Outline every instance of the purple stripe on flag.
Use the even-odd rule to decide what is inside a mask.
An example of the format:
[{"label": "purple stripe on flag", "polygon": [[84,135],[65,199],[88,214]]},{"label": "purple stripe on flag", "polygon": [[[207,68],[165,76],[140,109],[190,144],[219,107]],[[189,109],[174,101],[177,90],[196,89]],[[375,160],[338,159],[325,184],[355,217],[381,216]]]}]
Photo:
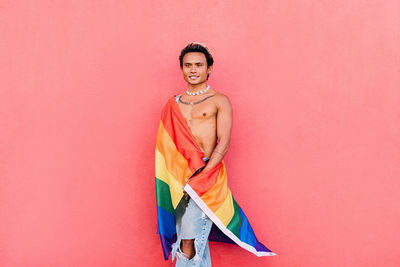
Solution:
[{"label": "purple stripe on flag", "polygon": [[227,236],[213,223],[208,239],[211,241],[224,242],[228,243],[237,244]]},{"label": "purple stripe on flag", "polygon": [[258,252],[259,251],[272,252],[272,251],[267,248],[261,243],[258,241],[257,242],[255,248]]},{"label": "purple stripe on flag", "polygon": [[172,250],[172,245],[177,239],[177,235],[175,234],[172,239],[172,240],[167,238],[164,236],[160,234],[160,238],[162,246],[164,257],[165,260],[167,261]]}]

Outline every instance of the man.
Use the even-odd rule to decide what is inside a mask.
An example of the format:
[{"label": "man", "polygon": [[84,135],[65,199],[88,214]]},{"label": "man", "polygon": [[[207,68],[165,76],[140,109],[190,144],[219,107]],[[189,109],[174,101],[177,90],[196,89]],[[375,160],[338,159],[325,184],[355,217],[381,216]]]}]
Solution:
[{"label": "man", "polygon": [[[190,43],[181,52],[179,57],[181,70],[188,87],[185,93],[175,96],[169,100],[163,109],[157,137],[156,152],[156,181],[158,228],[164,252],[164,257],[166,261],[172,249],[172,260],[177,255],[176,266],[211,266],[211,262],[208,242],[211,231],[213,240],[235,243],[259,256],[276,255],[258,241],[245,215],[234,199],[227,185],[227,176],[223,159],[229,148],[232,128],[232,107],[228,97],[211,88],[207,83],[213,67],[213,57],[207,48],[199,43]],[[217,226],[212,230],[213,223]]]},{"label": "man", "polygon": [[[206,47],[198,43],[192,43],[183,49],[179,58],[183,77],[188,85],[187,92],[178,97],[178,104],[197,143],[204,152],[204,159],[207,164],[203,171],[211,169],[221,161],[229,149],[232,125],[232,109],[231,104],[227,96],[214,90],[207,85],[207,81],[212,71],[213,65],[213,57]],[[182,239],[180,249],[189,260],[195,255],[194,239]],[[205,254],[209,256],[208,241],[208,236],[212,223],[210,219],[206,217],[208,227],[206,232],[202,233],[207,240],[205,246]],[[192,223],[184,219],[188,215],[184,213],[181,228],[191,227],[184,224]],[[201,211],[194,202],[188,202],[196,207],[194,208]],[[202,220],[202,218],[195,217],[191,220]],[[205,257],[208,262],[210,257]],[[177,262],[181,259],[178,257]],[[203,214],[201,212],[196,214]]]}]

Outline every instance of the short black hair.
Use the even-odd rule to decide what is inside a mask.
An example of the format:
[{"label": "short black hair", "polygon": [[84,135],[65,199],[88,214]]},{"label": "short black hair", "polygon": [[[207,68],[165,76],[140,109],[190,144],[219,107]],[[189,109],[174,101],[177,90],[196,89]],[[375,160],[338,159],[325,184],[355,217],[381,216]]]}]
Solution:
[{"label": "short black hair", "polygon": [[[181,50],[181,53],[179,57],[180,65],[181,69],[183,66],[183,58],[186,53],[193,52],[200,52],[204,54],[206,58],[207,64],[207,68],[210,66],[212,66],[214,62],[214,60],[210,52],[206,46],[200,43],[196,42],[189,43],[186,47]],[[208,73],[207,78],[208,80],[209,75]]]}]

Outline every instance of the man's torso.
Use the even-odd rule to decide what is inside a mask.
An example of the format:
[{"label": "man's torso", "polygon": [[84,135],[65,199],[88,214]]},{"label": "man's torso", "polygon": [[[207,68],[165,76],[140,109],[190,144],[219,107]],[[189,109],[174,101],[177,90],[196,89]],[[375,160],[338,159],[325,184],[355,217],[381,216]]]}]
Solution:
[{"label": "man's torso", "polygon": [[210,157],[217,143],[217,117],[219,93],[214,90],[210,92],[197,96],[179,95],[176,98],[178,105],[198,145],[202,148],[205,157]]}]

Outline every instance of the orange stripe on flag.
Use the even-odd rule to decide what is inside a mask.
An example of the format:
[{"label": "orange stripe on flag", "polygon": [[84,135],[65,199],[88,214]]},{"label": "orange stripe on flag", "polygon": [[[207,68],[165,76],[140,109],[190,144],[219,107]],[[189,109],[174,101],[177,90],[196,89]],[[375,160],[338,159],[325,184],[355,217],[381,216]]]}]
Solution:
[{"label": "orange stripe on flag", "polygon": [[165,164],[167,169],[173,176],[177,181],[183,185],[186,183],[186,179],[193,174],[188,166],[188,162],[183,156],[177,149],[174,143],[168,133],[166,132],[162,122],[160,122],[157,138],[156,148],[163,156],[166,159]]},{"label": "orange stripe on flag", "polygon": [[219,174],[215,183],[208,191],[201,196],[201,198],[209,207],[213,212],[215,212],[221,207],[228,195],[229,191],[227,183],[227,175],[224,162],[222,160],[221,163],[222,165],[219,170]]}]

